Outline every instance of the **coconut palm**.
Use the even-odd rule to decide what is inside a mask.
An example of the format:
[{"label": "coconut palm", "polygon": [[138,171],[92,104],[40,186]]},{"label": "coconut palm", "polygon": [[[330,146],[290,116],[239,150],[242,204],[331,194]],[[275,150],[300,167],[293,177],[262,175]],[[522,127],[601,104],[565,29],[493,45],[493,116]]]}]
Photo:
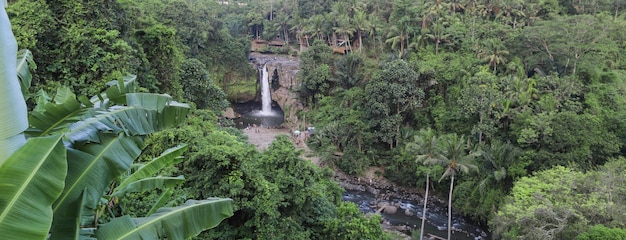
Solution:
[{"label": "coconut palm", "polygon": [[387,34],[387,39],[384,43],[391,43],[391,48],[394,49],[400,46],[399,55],[397,56],[401,59],[404,54],[405,48],[405,43],[409,38],[406,28],[402,25],[398,26],[397,25],[393,25],[389,28],[389,32]]},{"label": "coconut palm", "polygon": [[439,164],[442,160],[441,154],[441,150],[439,147],[439,137],[436,136],[434,131],[430,128],[425,129],[421,129],[418,134],[414,137],[414,141],[407,144],[406,149],[410,152],[416,154],[416,162],[421,163],[428,166],[423,207],[421,227],[420,234],[420,240],[422,240],[424,235],[424,229],[426,217],[428,196],[429,192],[430,178],[430,170],[431,166]]},{"label": "coconut palm", "polygon": [[508,61],[506,57],[510,52],[504,49],[504,45],[500,39],[496,38],[492,38],[484,42],[484,46],[479,52],[479,57],[481,57],[483,61],[486,61],[489,65],[493,67],[494,74],[497,70],[497,65],[504,64]]},{"label": "coconut palm", "polygon": [[370,24],[367,30],[366,31],[370,33],[372,40],[372,44],[370,45],[374,47],[374,48],[378,47],[376,45],[376,40],[377,30],[381,29],[382,27],[382,25],[379,17],[375,14],[369,14],[368,16],[368,20],[367,20]]},{"label": "coconut palm", "polygon": [[480,158],[482,161],[483,170],[488,171],[483,173],[487,175],[480,183],[478,187],[481,193],[483,193],[486,186],[502,182],[505,178],[510,177],[510,173],[507,173],[507,168],[514,163],[521,154],[520,149],[509,143],[504,143],[497,141],[493,141],[483,152]]},{"label": "coconut palm", "polygon": [[359,52],[363,51],[362,50],[362,44],[363,46],[362,38],[363,32],[367,32],[370,27],[370,23],[368,20],[367,14],[363,11],[358,10],[355,14],[353,20],[354,27],[357,31],[358,38],[359,40]]},{"label": "coconut palm", "polygon": [[336,27],[333,27],[334,32],[343,36],[343,38],[347,46],[347,49],[351,51],[350,37],[352,37],[355,30],[355,28],[353,27],[351,19],[346,15],[340,15],[336,21],[337,25]]},{"label": "coconut palm", "polygon": [[306,22],[307,23],[305,29],[312,34],[313,37],[317,37],[318,40],[322,40],[325,33],[326,19],[323,15],[315,15],[308,19]]},{"label": "coconut palm", "polygon": [[427,37],[432,40],[435,44],[435,54],[438,54],[439,47],[441,43],[443,43],[448,42],[451,35],[446,33],[446,26],[449,24],[446,22],[442,20],[444,19],[439,19],[438,21],[434,22],[432,27],[428,29],[425,35]]},{"label": "coconut palm", "polygon": [[468,173],[471,171],[478,171],[478,167],[471,162],[481,153],[474,151],[470,151],[468,144],[463,136],[458,136],[455,134],[451,134],[444,137],[442,144],[442,152],[440,162],[446,169],[439,181],[440,183],[444,178],[450,177],[450,185],[448,205],[448,240],[451,240],[452,221],[451,217],[452,211],[452,198],[455,176],[456,178],[457,173]]}]

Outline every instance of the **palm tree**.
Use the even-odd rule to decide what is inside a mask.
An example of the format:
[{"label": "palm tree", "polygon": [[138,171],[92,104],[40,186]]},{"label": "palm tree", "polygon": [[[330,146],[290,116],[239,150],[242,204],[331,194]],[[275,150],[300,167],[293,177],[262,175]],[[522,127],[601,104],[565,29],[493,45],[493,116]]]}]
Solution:
[{"label": "palm tree", "polygon": [[421,163],[428,166],[423,207],[421,227],[420,234],[420,240],[422,240],[424,235],[424,229],[426,217],[428,196],[429,192],[430,178],[430,166],[439,164],[442,160],[441,154],[441,150],[439,147],[439,137],[436,136],[434,131],[430,128],[425,129],[421,129],[418,134],[414,137],[414,141],[407,144],[406,147],[407,151],[417,154],[416,158],[416,162]]},{"label": "palm tree", "polygon": [[492,38],[485,42],[484,46],[479,52],[479,56],[484,61],[488,62],[489,66],[492,66],[494,73],[497,71],[497,65],[504,64],[508,61],[506,57],[510,52],[504,49],[504,45],[500,39],[496,38]]},{"label": "palm tree", "polygon": [[332,29],[337,33],[342,35],[345,42],[347,46],[347,50],[351,51],[350,37],[352,37],[355,30],[353,26],[352,25],[351,19],[346,15],[340,15],[337,20],[337,26]]},{"label": "palm tree", "polygon": [[471,163],[474,158],[480,155],[480,153],[475,151],[468,151],[469,147],[463,136],[460,137],[455,134],[451,134],[444,137],[441,159],[442,164],[446,169],[439,181],[440,183],[444,178],[451,177],[448,204],[448,240],[451,240],[452,218],[451,220],[452,208],[452,197],[455,177],[457,173],[469,173],[471,170],[478,171],[478,167]]},{"label": "palm tree", "polygon": [[280,14],[275,17],[276,22],[273,25],[276,31],[280,33],[279,35],[282,35],[286,46],[289,46],[289,30],[290,28],[288,27],[291,19],[288,15],[284,14]]},{"label": "palm tree", "polygon": [[372,45],[370,45],[374,47],[374,50],[377,46],[376,45],[376,40],[377,30],[381,28],[382,28],[380,18],[375,14],[372,14],[368,15],[368,20],[367,20],[370,24],[368,30],[367,28],[367,32],[369,32],[372,38]]},{"label": "palm tree", "polygon": [[325,33],[326,18],[322,15],[315,15],[310,18],[306,21],[307,25],[305,28],[307,31],[312,33],[313,37],[317,37],[318,40],[323,40],[323,36]]},{"label": "palm tree", "polygon": [[438,50],[441,43],[443,42],[447,42],[451,34],[446,34],[445,31],[445,27],[448,23],[440,19],[440,20],[436,22],[432,28],[428,29],[429,32],[424,35],[426,36],[432,40],[435,44],[435,54],[438,54]]},{"label": "palm tree", "polygon": [[505,179],[510,173],[507,175],[507,167],[516,162],[517,158],[521,155],[520,149],[509,143],[503,143],[499,141],[493,141],[483,152],[481,156],[482,164],[484,170],[488,171],[486,178],[480,182],[479,187],[480,192],[483,193],[486,186],[492,183],[498,183]]},{"label": "palm tree", "polygon": [[392,49],[397,48],[398,44],[400,47],[399,56],[397,57],[401,58],[404,54],[405,44],[405,42],[409,37],[404,26],[400,26],[394,25],[389,28],[389,32],[387,34],[388,39],[384,42],[387,43],[391,43],[391,47]]},{"label": "palm tree", "polygon": [[367,14],[363,11],[358,10],[355,14],[353,20],[354,27],[356,28],[359,41],[359,52],[361,52],[363,43],[362,40],[362,36],[364,31],[368,31],[369,28],[370,30],[370,23],[368,20]]}]

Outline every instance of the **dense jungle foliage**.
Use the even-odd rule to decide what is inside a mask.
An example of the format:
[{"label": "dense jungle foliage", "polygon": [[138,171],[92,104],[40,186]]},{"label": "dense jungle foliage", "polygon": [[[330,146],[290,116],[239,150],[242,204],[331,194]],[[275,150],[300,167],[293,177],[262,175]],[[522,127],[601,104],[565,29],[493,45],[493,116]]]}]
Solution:
[{"label": "dense jungle foliage", "polygon": [[[10,0],[7,9],[20,47],[32,50],[37,66],[33,79],[36,90],[51,91],[59,86],[69,86],[77,95],[91,96],[104,90],[106,83],[134,73],[144,91],[168,93],[178,100],[187,100],[197,107],[183,127],[158,133],[148,138],[147,160],[182,142],[189,144],[186,161],[167,171],[172,175],[182,173],[189,179],[170,195],[198,198],[212,196],[229,197],[235,200],[235,215],[203,237],[228,239],[283,238],[364,238],[383,235],[376,218],[368,219],[355,212],[356,206],[339,202],[341,190],[327,178],[331,174],[300,160],[287,139],[280,139],[262,154],[246,143],[242,134],[220,118],[226,90],[258,75],[247,63],[251,39],[282,40],[291,46],[288,52],[299,51],[301,62],[298,93],[309,111],[299,113],[316,126],[317,134],[308,142],[326,164],[359,176],[371,166],[382,167],[386,178],[403,185],[424,189],[428,172],[436,195],[452,198],[453,209],[489,227],[496,239],[598,239],[598,235],[621,237],[626,228],[625,150],[626,132],[626,35],[625,0],[448,1],[444,0],[306,0],[219,1],[207,0],[103,0]],[[157,200],[158,193],[136,195],[134,200],[122,201],[112,210],[127,214],[139,214],[144,203]],[[427,132],[435,147],[423,148]]]}]

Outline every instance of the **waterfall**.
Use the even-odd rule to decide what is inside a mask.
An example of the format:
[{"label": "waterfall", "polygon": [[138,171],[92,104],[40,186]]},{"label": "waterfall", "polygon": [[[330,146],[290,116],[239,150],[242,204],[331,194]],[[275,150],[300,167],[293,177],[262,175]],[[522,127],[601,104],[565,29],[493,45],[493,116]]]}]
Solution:
[{"label": "waterfall", "polygon": [[266,64],[264,64],[260,72],[261,72],[260,86],[261,86],[262,107],[261,114],[266,115],[271,115],[272,113],[272,109],[271,105],[272,101],[270,92],[269,79],[269,75],[268,70]]}]

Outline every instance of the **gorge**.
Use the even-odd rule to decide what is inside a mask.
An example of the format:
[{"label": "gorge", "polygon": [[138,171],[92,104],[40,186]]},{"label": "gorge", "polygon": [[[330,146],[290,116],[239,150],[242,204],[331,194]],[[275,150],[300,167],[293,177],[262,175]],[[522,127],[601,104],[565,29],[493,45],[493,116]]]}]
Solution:
[{"label": "gorge", "polygon": [[[413,230],[418,230],[421,220],[423,197],[419,192],[414,189],[400,187],[382,178],[370,177],[372,178],[348,176],[338,171],[335,174],[335,179],[346,191],[343,195],[343,200],[355,203],[364,214],[370,214],[374,213],[386,204],[398,211],[392,213],[383,211],[379,211],[384,220],[383,225],[388,229],[405,233],[410,235]],[[241,118],[250,121],[247,116],[251,115],[257,118],[264,118],[276,113],[268,114],[269,111],[279,111],[285,108],[285,122],[282,127],[291,127],[298,122],[295,112],[305,110],[300,103],[296,92],[297,86],[296,75],[298,71],[297,59],[278,55],[253,54],[250,58],[253,65],[259,69],[259,97],[262,101],[257,101],[255,105],[257,110],[252,110],[251,114],[243,114]],[[446,237],[447,221],[447,204],[436,197],[431,196],[428,205],[426,233],[432,236]],[[474,224],[461,216],[453,214],[453,239],[467,240],[472,239],[489,239],[489,235],[485,229]],[[261,134],[250,134],[250,131],[246,132],[250,142],[258,146],[269,140],[264,135],[271,135],[276,132],[285,134],[289,132],[282,129],[264,129]]]}]

